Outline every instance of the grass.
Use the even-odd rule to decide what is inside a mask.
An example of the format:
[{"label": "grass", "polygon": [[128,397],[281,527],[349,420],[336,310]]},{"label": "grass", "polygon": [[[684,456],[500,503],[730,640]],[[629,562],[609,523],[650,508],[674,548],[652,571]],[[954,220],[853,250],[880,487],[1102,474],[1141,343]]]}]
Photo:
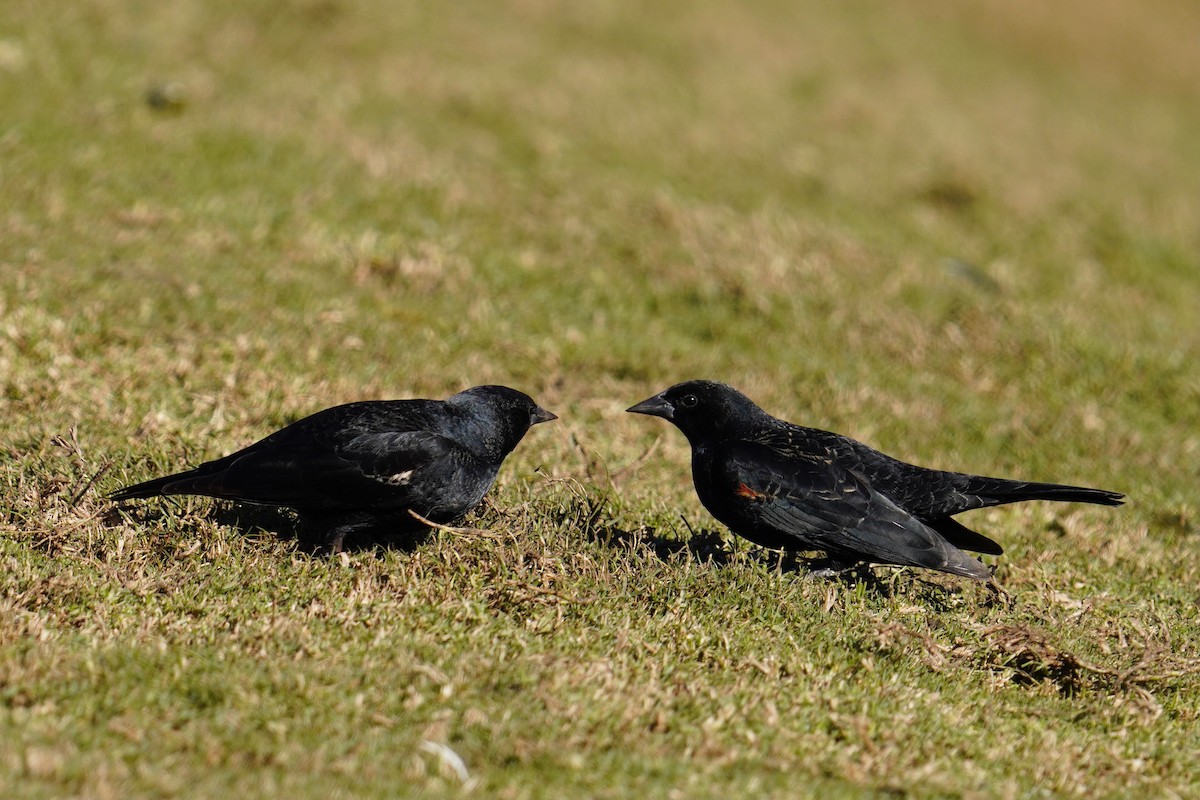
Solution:
[{"label": "grass", "polygon": [[[53,9],[18,0],[0,22],[0,670],[0,785],[10,797],[316,796],[677,797],[778,796],[1196,796],[1200,791],[1197,510],[1200,195],[1193,3],[910,4],[901,9],[861,3],[460,3],[429,6],[313,0],[288,4],[87,0]],[[848,433],[917,463],[1125,490],[1124,509],[1030,504],[972,514],[969,522],[1005,544],[997,574],[1009,597],[951,578],[887,569],[862,584],[818,584],[720,530],[693,497],[682,436],[623,408],[690,376],[726,379],[783,417]],[[286,523],[190,499],[112,509],[103,491],[245,445],[293,418],[339,402],[376,397],[439,396],[486,381],[521,387],[563,418],[533,431],[509,461],[474,534],[440,534],[424,547],[320,559],[298,553]]]}]

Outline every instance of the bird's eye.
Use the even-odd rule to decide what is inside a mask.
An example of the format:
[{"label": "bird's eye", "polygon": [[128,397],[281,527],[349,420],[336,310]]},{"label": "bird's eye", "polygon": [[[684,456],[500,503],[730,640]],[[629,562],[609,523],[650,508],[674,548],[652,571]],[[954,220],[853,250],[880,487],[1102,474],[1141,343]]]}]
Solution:
[{"label": "bird's eye", "polygon": [[698,398],[694,395],[688,394],[681,397],[679,402],[682,407],[687,408],[695,408],[698,404]]}]

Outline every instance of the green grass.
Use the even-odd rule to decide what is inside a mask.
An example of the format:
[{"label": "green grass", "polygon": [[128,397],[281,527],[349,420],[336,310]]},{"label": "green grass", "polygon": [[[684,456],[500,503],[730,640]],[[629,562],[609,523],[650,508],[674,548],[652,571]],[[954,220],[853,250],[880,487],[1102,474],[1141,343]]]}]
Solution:
[{"label": "green grass", "polygon": [[[7,797],[431,797],[1052,796],[1195,796],[1200,793],[1197,458],[1200,453],[1200,193],[1200,87],[1194,68],[1198,10],[1185,0],[1091,4],[653,3],[146,2],[99,0],[47,5],[16,0],[0,21],[0,788]],[[1009,595],[923,572],[878,570],[879,581],[855,585],[815,583],[722,531],[695,500],[680,434],[622,409],[682,378],[726,379],[784,418],[845,432],[920,464],[1125,490],[1124,509],[1034,504],[974,513],[968,521],[1006,545],[996,574]],[[420,549],[317,559],[209,501],[189,499],[112,509],[104,491],[243,446],[299,415],[360,398],[445,395],[487,381],[523,388],[563,419],[534,430],[509,461],[474,534],[441,534]],[[176,82],[177,104],[151,108],[147,92]],[[467,765],[464,781],[427,742],[449,746]]]}]

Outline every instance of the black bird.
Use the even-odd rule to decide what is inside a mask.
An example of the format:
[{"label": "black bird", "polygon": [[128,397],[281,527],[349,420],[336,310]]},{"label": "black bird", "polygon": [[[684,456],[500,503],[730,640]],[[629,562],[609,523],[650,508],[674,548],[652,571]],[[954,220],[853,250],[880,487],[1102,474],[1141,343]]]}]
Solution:
[{"label": "black bird", "polygon": [[301,540],[339,552],[348,533],[391,526],[402,531],[420,527],[410,511],[435,523],[448,523],[462,516],[480,502],[493,483],[504,458],[517,446],[531,426],[557,418],[523,393],[503,386],[478,386],[441,400],[361,401],[329,408],[300,420],[242,450],[190,470],[126,487],[109,496],[115,501],[177,494],[206,496],[262,505],[289,507],[299,512]]},{"label": "black bird", "polygon": [[860,562],[925,567],[985,581],[991,574],[984,564],[963,550],[999,555],[1004,551],[996,542],[959,524],[952,516],[968,510],[1033,499],[1082,502],[1114,506],[1123,503],[1122,494],[1080,487],[999,479],[929,469],[901,462],[846,436],[792,424],[771,416],[734,388],[712,381],[689,381],[675,386],[627,410],[670,420],[685,434],[692,448],[693,479],[701,503],[719,520],[736,533],[766,548],[802,551],[819,550],[828,554],[830,568],[818,573],[828,575]]}]

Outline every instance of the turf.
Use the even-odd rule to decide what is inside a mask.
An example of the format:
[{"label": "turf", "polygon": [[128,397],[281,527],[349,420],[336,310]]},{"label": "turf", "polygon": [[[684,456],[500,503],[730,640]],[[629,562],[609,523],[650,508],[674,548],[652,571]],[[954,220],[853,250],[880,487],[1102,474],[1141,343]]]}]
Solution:
[{"label": "turf", "polygon": [[[15,3],[0,21],[0,780],[6,797],[428,797],[1033,796],[1196,796],[1200,791],[1197,458],[1200,448],[1200,269],[1200,84],[1193,69],[1200,10],[1184,0],[1087,3],[634,3],[136,2]],[[849,434],[923,465],[1127,491],[1123,509],[1027,503],[965,517],[1008,549],[995,563],[1002,592],[926,573],[880,570],[858,582],[823,583],[729,536],[700,507],[689,485],[686,442],[666,425],[622,413],[629,404],[692,376],[728,380],[780,417]],[[425,546],[315,559],[297,551],[288,519],[192,499],[112,508],[104,491],[240,447],[301,415],[347,400],[448,394],[487,381],[524,389],[563,419],[530,432],[469,530],[441,533]]]}]

